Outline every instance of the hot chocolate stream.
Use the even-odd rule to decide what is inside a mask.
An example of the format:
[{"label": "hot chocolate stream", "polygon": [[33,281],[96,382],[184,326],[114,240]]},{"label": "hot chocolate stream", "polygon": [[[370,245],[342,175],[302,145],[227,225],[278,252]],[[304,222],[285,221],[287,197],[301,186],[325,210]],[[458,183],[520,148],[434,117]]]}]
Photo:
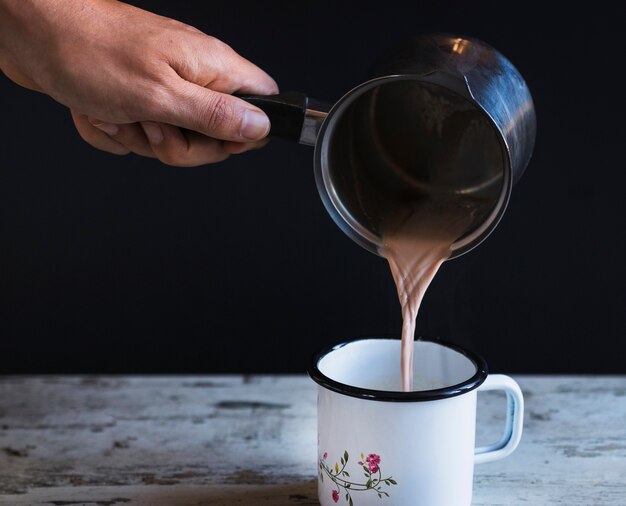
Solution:
[{"label": "hot chocolate stream", "polygon": [[416,318],[425,293],[427,289],[441,265],[451,254],[451,247],[464,232],[472,220],[477,206],[458,201],[453,204],[447,203],[424,203],[412,210],[410,215],[383,235],[383,246],[379,252],[388,260],[396,286],[402,309],[403,324],[402,330],[401,374],[403,391],[413,391],[413,355]]}]

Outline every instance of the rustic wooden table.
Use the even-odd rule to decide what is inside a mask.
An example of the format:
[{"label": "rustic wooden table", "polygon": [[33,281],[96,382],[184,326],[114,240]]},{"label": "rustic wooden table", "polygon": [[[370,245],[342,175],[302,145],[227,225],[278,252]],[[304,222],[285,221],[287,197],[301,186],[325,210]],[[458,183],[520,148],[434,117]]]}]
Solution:
[{"label": "rustic wooden table", "polygon": [[[108,377],[0,377],[0,504],[14,506],[87,506],[148,505],[153,506],[250,505],[283,506],[316,505],[316,386],[304,376]],[[626,377],[560,377],[516,376],[526,396],[525,434],[519,449],[506,460],[476,467],[474,505],[626,505]],[[496,439],[503,425],[504,401],[502,394],[485,392],[479,398],[478,443]]]}]

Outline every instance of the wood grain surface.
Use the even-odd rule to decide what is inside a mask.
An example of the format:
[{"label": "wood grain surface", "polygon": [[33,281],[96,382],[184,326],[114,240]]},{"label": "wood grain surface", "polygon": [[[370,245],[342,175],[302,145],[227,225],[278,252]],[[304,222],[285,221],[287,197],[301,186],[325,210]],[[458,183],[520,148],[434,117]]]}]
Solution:
[{"label": "wood grain surface", "polygon": [[[147,505],[160,506],[245,505],[290,506],[318,504],[316,494],[316,385],[304,376],[202,376],[104,377],[84,376],[0,377],[0,506],[92,506]],[[505,460],[476,467],[473,506],[517,505],[626,505],[626,376],[612,377],[515,376],[526,397],[525,430],[519,449]],[[479,394],[478,445],[498,439],[504,423],[505,403],[503,394],[487,392]]]}]

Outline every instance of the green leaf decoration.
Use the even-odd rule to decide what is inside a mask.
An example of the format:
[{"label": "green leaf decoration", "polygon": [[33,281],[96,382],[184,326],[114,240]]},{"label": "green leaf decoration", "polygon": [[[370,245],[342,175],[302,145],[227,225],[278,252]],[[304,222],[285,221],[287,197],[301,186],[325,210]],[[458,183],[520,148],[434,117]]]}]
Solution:
[{"label": "green leaf decoration", "polygon": [[[332,465],[322,458],[319,459],[320,481],[323,483],[327,477],[333,482],[337,492],[345,492],[344,496],[349,506],[354,506],[351,494],[353,492],[359,494],[363,491],[367,496],[367,490],[377,494],[379,498],[390,497],[389,493],[382,489],[386,486],[397,485],[397,483],[391,476],[387,478],[382,478],[382,473],[379,468],[376,473],[372,473],[368,466],[363,462],[353,464],[353,468],[358,468],[359,463],[363,471],[363,475],[366,479],[365,483],[356,479],[357,481],[351,481],[350,473],[346,470],[349,460],[349,455],[347,450],[345,450],[339,461],[334,463],[334,473]],[[362,460],[365,461],[365,455],[361,453]]]}]

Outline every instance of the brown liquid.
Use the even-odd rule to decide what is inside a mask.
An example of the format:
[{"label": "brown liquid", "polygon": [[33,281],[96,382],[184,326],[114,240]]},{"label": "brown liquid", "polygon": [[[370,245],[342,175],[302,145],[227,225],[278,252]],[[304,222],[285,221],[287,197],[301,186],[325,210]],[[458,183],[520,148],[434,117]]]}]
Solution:
[{"label": "brown liquid", "polygon": [[401,363],[402,385],[403,391],[413,391],[413,354],[416,317],[425,293],[440,266],[451,255],[451,247],[471,223],[475,212],[481,206],[476,202],[465,201],[452,204],[423,203],[412,211],[409,216],[394,227],[389,227],[387,232],[383,234],[383,247],[379,252],[388,260],[397,289],[403,316]]}]

